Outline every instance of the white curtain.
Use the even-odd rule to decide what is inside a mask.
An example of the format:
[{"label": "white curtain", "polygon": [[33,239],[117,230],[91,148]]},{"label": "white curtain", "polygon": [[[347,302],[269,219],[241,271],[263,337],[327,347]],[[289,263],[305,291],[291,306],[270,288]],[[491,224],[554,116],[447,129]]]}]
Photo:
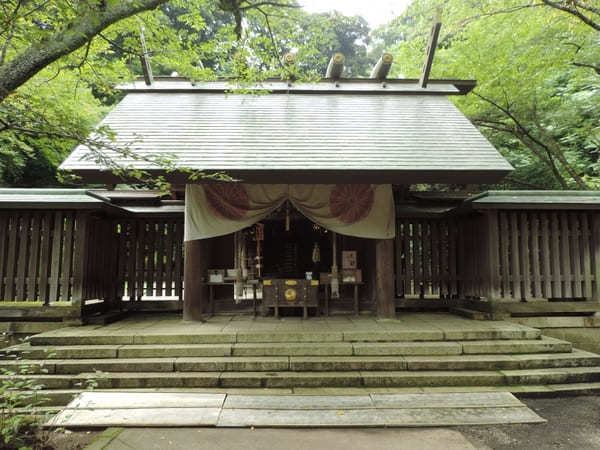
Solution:
[{"label": "white curtain", "polygon": [[395,237],[395,211],[391,185],[351,184],[311,185],[216,183],[186,185],[185,212],[185,241],[203,239],[229,234],[250,226],[264,219],[287,200],[310,220],[327,229],[346,235],[367,238],[387,239]]}]

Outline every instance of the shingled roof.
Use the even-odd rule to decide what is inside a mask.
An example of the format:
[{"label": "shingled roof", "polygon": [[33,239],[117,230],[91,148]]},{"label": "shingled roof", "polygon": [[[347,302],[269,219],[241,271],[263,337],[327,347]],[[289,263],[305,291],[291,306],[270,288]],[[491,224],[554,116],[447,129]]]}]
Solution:
[{"label": "shingled roof", "polygon": [[[232,86],[223,81],[193,85],[187,80],[157,80],[151,87],[138,83],[122,87],[128,94],[101,122],[116,132],[118,146],[130,145],[134,151],[144,155],[167,153],[177,156],[177,166],[209,172],[222,171],[245,182],[262,183],[329,183],[333,182],[418,183],[491,183],[498,181],[512,170],[511,166],[445,95],[464,94],[473,88],[474,82],[439,80],[421,89],[416,80],[354,80],[324,81],[309,85],[272,81],[249,89],[268,89],[268,93],[246,94],[229,93]],[[110,171],[85,158],[89,148],[79,145],[60,167],[82,176],[88,182],[112,182],[116,179]],[[144,162],[116,158],[121,163],[160,175],[163,171]],[[186,181],[186,174],[168,173],[168,178],[176,182]]]}]

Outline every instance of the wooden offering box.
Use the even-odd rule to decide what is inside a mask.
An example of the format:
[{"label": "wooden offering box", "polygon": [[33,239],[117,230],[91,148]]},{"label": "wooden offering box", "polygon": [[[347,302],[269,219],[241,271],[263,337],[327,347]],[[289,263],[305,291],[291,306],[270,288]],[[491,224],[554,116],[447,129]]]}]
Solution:
[{"label": "wooden offering box", "polygon": [[318,290],[319,282],[316,280],[294,279],[269,279],[263,281],[263,305],[269,307],[273,307],[275,317],[279,317],[279,308],[300,307],[304,309],[303,314],[304,318],[308,318],[308,307],[314,307],[318,308],[319,304],[318,299]]}]

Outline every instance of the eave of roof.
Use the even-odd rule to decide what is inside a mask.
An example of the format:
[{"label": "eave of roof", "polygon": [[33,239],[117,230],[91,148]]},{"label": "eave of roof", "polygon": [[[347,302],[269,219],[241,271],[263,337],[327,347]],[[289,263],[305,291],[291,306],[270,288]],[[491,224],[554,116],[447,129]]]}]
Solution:
[{"label": "eave of roof", "polygon": [[76,210],[91,209],[97,209],[103,207],[104,202],[98,199],[91,197],[87,194],[85,189],[26,189],[2,188],[0,191],[0,209],[72,209]]},{"label": "eave of roof", "polygon": [[600,209],[600,191],[489,191],[466,201],[472,209],[479,210],[510,209],[533,209],[548,210],[552,209],[571,210],[579,210]]}]

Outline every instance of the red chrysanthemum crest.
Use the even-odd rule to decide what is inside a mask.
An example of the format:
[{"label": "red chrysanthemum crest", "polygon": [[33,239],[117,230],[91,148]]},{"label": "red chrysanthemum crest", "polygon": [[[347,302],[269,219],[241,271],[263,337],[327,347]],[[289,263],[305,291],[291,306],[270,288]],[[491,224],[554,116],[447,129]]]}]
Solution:
[{"label": "red chrysanthemum crest", "polygon": [[204,191],[211,211],[218,217],[230,220],[240,220],[244,218],[249,208],[249,200],[248,195],[244,187],[240,184],[226,183],[221,184],[207,184],[203,185]]},{"label": "red chrysanthemum crest", "polygon": [[339,184],[334,187],[330,195],[330,211],[334,216],[339,218],[342,222],[350,224],[360,221],[369,215],[374,203],[374,192],[371,184]]}]

